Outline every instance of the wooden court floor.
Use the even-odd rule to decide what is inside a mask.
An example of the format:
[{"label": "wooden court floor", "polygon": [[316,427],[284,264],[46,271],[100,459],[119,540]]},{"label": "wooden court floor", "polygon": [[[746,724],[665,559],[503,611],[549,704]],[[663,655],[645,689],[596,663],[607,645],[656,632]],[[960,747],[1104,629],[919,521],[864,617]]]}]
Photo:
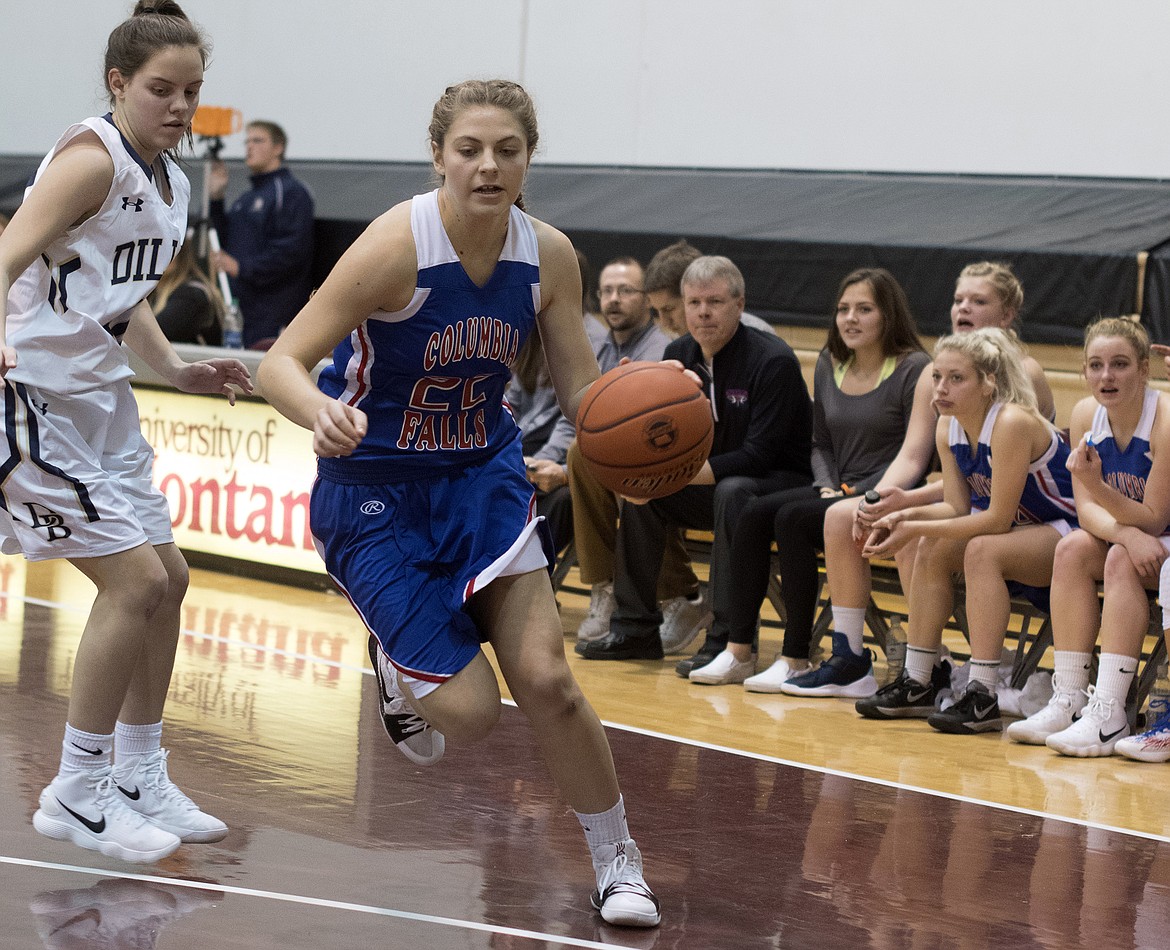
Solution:
[{"label": "wooden court floor", "polygon": [[[588,602],[571,584],[560,596],[571,664],[609,730],[631,820],[665,914],[658,931],[628,931],[605,926],[587,905],[592,879],[579,826],[536,760],[526,720],[511,707],[489,739],[473,748],[454,748],[432,769],[415,768],[388,744],[377,717],[363,631],[339,596],[195,571],[188,599],[165,736],[175,780],[233,829],[222,843],[184,846],[158,866],[133,866],[38,836],[29,824],[39,791],[55,771],[74,651],[93,589],[69,567],[0,560],[0,948],[61,950],[131,948],[759,948],[1166,948],[1170,941],[1170,768],[1120,760],[1069,760],[995,736],[945,737],[920,724],[861,721],[848,702],[751,695],[736,686],[702,687],[677,678],[669,662],[589,663],[571,654],[572,633]],[[778,631],[765,627],[764,663],[778,647]]]}]

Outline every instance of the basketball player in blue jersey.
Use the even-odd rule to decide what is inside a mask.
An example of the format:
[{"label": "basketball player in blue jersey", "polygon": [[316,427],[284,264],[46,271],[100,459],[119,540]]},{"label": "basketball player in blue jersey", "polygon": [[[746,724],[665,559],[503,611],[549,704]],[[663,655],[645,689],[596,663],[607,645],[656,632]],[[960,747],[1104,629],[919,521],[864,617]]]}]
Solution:
[{"label": "basketball player in blue jersey", "polygon": [[[591,902],[611,924],[655,927],[660,919],[658,902],[643,880],[640,854],[629,832],[605,732],[569,671],[547,566],[550,556],[524,467],[520,433],[503,398],[514,356],[530,332],[538,327],[560,406],[570,419],[598,371],[580,316],[581,287],[577,259],[567,237],[523,212],[519,196],[537,139],[535,111],[525,91],[513,82],[467,81],[447,89],[434,108],[429,133],[439,189],[395,206],[375,221],[344,255],[323,285],[264,358],[259,374],[267,399],[290,419],[312,431],[319,462],[311,509],[313,533],[331,576],[367,625],[386,730],[412,763],[428,765],[443,755],[445,739],[467,743],[485,736],[501,715],[499,686],[481,645],[490,642],[513,698],[531,722],[553,778],[584,826],[598,883]],[[308,372],[332,352],[333,359],[315,386]]]},{"label": "basketball player in blue jersey", "polygon": [[[1034,391],[1024,369],[1022,351],[1003,330],[989,328],[944,337],[937,343],[932,372],[937,412],[936,448],[942,463],[944,491],[943,502],[896,512],[877,520],[862,555],[888,558],[908,542],[918,545],[909,599],[909,627],[905,669],[897,679],[855,706],[861,715],[873,719],[924,718],[943,731],[970,732],[1001,728],[994,692],[1001,648],[995,646],[994,659],[985,659],[973,644],[1002,638],[1010,611],[1009,580],[1039,588],[1050,584],[1053,551],[1061,538],[1075,526],[1075,509],[1067,466],[1068,446],[1037,409]],[[953,609],[953,575],[961,571],[966,575],[973,656],[969,687],[950,710],[934,713],[938,686],[931,680],[944,626]]]},{"label": "basketball player in blue jersey", "polygon": [[232,395],[231,384],[252,391],[246,367],[231,358],[184,363],[163,335],[146,300],[186,234],[189,184],[172,156],[188,132],[198,101],[209,47],[205,38],[173,1],[146,0],[109,36],[104,69],[112,111],[70,127],[41,164],[13,220],[0,238],[0,358],[8,452],[0,485],[0,546],[31,560],[66,558],[93,582],[98,591],[77,650],[59,773],[42,793],[32,822],[38,832],[128,861],[155,862],[186,841],[215,841],[227,835],[224,823],[202,811],[168,779],[161,721],[178,639],[180,606],[188,584],[187,564],[173,542],[168,502],[152,484],[153,453],[142,437],[124,344],[181,391]]},{"label": "basketball player in blue jersey", "polygon": [[[1129,740],[1126,700],[1148,626],[1147,589],[1155,589],[1170,543],[1166,528],[1170,520],[1170,397],[1149,387],[1150,342],[1144,329],[1134,320],[1111,318],[1098,321],[1086,329],[1083,372],[1092,394],[1076,404],[1070,418],[1070,439],[1075,446],[1069,459],[1080,527],[1057,545],[1052,580],[1052,611],[1055,669],[1052,699],[1044,709],[1008,727],[1007,736],[1021,743],[1044,744],[1065,755],[1102,756],[1140,742],[1141,736]],[[1100,631],[1101,647],[1096,685],[1089,685],[1091,658]],[[1098,583],[1104,581],[1103,607],[1098,596]]]}]

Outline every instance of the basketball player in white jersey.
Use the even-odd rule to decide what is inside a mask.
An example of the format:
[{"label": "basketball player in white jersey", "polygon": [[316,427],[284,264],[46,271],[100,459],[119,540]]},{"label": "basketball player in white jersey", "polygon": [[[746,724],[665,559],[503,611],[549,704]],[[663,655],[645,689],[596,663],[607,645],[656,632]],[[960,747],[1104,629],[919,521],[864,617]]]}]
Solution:
[{"label": "basketball player in white jersey", "polygon": [[172,0],[144,0],[109,36],[104,69],[112,111],[70,127],[43,160],[21,206],[0,238],[0,361],[7,449],[0,479],[0,547],[33,560],[66,558],[94,583],[98,592],[78,647],[59,773],[43,791],[32,823],[40,833],[129,861],[156,862],[186,841],[217,841],[227,833],[223,822],[202,812],[168,779],[161,721],[178,639],[180,606],[188,581],[187,565],[173,541],[167,500],[152,485],[153,453],[141,435],[124,343],[165,379],[186,393],[224,393],[234,402],[232,386],[251,392],[247,369],[234,358],[185,363],[165,338],[146,300],[186,234],[189,183],[172,156],[188,132],[198,102],[208,50],[207,40]]}]

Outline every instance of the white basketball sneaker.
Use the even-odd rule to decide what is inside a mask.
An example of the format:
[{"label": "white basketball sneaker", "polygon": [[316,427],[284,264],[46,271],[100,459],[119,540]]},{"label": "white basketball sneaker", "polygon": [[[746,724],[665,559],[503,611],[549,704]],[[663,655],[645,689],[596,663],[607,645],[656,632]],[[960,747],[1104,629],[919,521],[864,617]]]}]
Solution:
[{"label": "white basketball sneaker", "polygon": [[1048,704],[1028,718],[1011,723],[1006,730],[1006,735],[1012,740],[1023,744],[1044,745],[1049,736],[1069,728],[1079,717],[1086,700],[1086,693],[1078,689],[1070,690],[1061,688],[1059,673],[1053,676],[1054,693]]},{"label": "white basketball sneaker", "polygon": [[399,684],[398,671],[381,650],[377,639],[371,634],[368,643],[368,651],[376,676],[379,692],[379,710],[385,730],[400,751],[410,760],[420,766],[428,766],[440,761],[445,751],[445,737],[431,726],[411,708]]},{"label": "white basketball sneaker", "polygon": [[222,840],[229,830],[223,821],[204,812],[169,779],[167,768],[168,750],[160,749],[152,754],[131,757],[127,762],[117,764],[114,769],[114,782],[126,805],[156,826],[177,836],[185,843],[207,843]]},{"label": "white basketball sneaker", "polygon": [[1096,693],[1095,688],[1091,685],[1088,689],[1088,700],[1079,719],[1067,728],[1048,737],[1044,744],[1063,755],[1081,757],[1099,757],[1112,755],[1115,746],[1119,740],[1129,735],[1131,731],[1124,705],[1112,699],[1103,701]]},{"label": "white basketball sneaker", "polygon": [[610,621],[616,605],[612,581],[592,585],[588,611],[578,628],[577,635],[578,642],[589,642],[604,639],[610,632]]},{"label": "white basketball sneaker", "polygon": [[614,925],[637,927],[655,927],[661,922],[660,904],[643,878],[641,856],[632,838],[615,846],[615,855],[605,866],[595,866],[598,886],[591,896],[591,903],[606,922]]},{"label": "white basketball sneaker", "polygon": [[78,846],[132,863],[154,863],[173,853],[182,842],[177,835],[156,826],[124,804],[125,799],[115,786],[111,766],[59,775],[41,792],[39,806],[33,817],[34,828],[42,835],[59,840],[68,840]]}]

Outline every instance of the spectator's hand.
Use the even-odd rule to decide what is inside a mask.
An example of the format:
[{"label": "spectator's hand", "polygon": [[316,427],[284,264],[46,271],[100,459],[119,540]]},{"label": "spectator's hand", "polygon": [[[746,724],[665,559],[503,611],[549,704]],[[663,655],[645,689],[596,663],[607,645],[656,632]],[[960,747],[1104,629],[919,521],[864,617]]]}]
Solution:
[{"label": "spectator's hand", "polygon": [[567,475],[563,466],[551,460],[543,459],[525,458],[526,472],[529,481],[542,491],[546,493],[568,484]]},{"label": "spectator's hand", "polygon": [[314,425],[313,450],[320,457],[341,457],[350,455],[361,442],[368,430],[367,416],[363,411],[336,400],[329,400],[318,412]]},{"label": "spectator's hand", "polygon": [[210,164],[209,185],[209,197],[213,200],[222,200],[225,195],[230,176],[226,165],[223,161],[216,159]]},{"label": "spectator's hand", "polygon": [[1087,486],[1092,486],[1102,483],[1102,468],[1099,454],[1091,443],[1088,432],[1077,446],[1072,449],[1066,461],[1066,466],[1073,478],[1078,480]]},{"label": "spectator's hand", "polygon": [[248,369],[240,360],[231,358],[215,358],[207,360],[185,364],[171,382],[182,392],[207,394],[220,393],[226,396],[231,405],[235,405],[236,395],[235,386],[246,395],[253,393],[253,386]]},{"label": "spectator's hand", "polygon": [[845,497],[844,492],[840,490],[835,490],[828,487],[821,487],[819,490],[820,497],[823,499],[834,498],[841,498]]},{"label": "spectator's hand", "polygon": [[239,273],[239,265],[237,259],[224,251],[211,252],[211,262],[213,267],[218,271],[222,271],[232,278],[238,277]]},{"label": "spectator's hand", "polygon": [[670,366],[679,370],[701,389],[703,384],[701,379],[694,371],[685,368],[681,361],[672,359],[660,361],[665,365]]}]

